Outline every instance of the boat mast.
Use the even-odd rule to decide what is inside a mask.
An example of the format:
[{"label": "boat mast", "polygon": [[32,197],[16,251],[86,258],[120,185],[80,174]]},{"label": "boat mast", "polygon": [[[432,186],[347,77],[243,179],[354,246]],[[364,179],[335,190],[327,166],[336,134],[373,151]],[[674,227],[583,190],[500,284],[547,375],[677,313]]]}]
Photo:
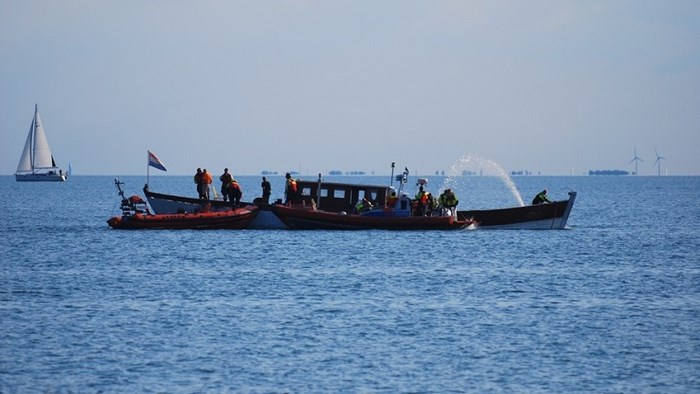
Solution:
[{"label": "boat mast", "polygon": [[148,188],[150,181],[150,156],[148,150],[147,151],[147,177],[146,188]]},{"label": "boat mast", "polygon": [[318,209],[322,208],[320,206],[321,190],[322,176],[320,172],[318,175],[317,189],[316,192],[316,208]]},{"label": "boat mast", "polygon": [[35,143],[36,131],[37,120],[38,108],[38,104],[35,104],[35,111],[32,123],[31,133],[30,150],[29,150],[32,173],[35,173],[35,147],[36,141]]},{"label": "boat mast", "polygon": [[42,120],[40,115],[38,112],[38,105],[35,105],[35,112],[33,128],[32,159],[33,170],[58,170],[50,148]]},{"label": "boat mast", "polygon": [[390,186],[393,187],[394,177],[395,162],[392,162],[391,165],[391,173]]}]

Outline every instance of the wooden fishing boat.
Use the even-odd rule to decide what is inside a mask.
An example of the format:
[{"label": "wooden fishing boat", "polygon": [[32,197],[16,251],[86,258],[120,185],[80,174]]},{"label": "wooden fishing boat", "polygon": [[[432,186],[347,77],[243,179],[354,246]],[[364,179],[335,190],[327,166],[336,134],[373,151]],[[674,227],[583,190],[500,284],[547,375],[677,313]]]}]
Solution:
[{"label": "wooden fishing boat", "polygon": [[[220,200],[204,200],[196,197],[180,196],[154,192],[149,189],[148,185],[145,185],[143,191],[146,198],[150,206],[155,213],[188,213],[200,211],[205,204],[209,206],[209,209],[214,211],[223,210],[223,211],[235,209],[233,202]],[[252,205],[253,204],[241,202],[240,206]]]},{"label": "wooden fishing boat", "polygon": [[157,214],[188,213],[200,212],[203,206],[207,206],[208,210],[213,211],[231,211],[237,208],[256,207],[258,212],[248,227],[254,229],[285,229],[288,227],[279,220],[277,216],[273,213],[269,204],[263,204],[258,201],[250,202],[242,202],[237,205],[229,201],[215,200],[203,200],[198,198],[153,192],[145,185],[143,191],[145,196],[152,211]]},{"label": "wooden fishing boat", "polygon": [[115,184],[122,198],[120,207],[122,212],[120,216],[111,217],[107,222],[109,226],[115,229],[242,229],[248,227],[258,214],[258,208],[254,205],[249,205],[236,209],[212,211],[208,205],[201,206],[197,211],[180,213],[158,214],[151,213],[147,204],[142,198],[136,195],[126,198],[121,187],[124,184],[115,178]]},{"label": "wooden fishing boat", "polygon": [[470,210],[458,211],[457,215],[460,220],[475,220],[479,229],[533,229],[537,230],[548,229],[564,229],[566,225],[576,197],[576,192],[572,191],[567,194],[569,194],[569,199],[555,202],[536,205],[529,205],[516,207],[486,210]]}]

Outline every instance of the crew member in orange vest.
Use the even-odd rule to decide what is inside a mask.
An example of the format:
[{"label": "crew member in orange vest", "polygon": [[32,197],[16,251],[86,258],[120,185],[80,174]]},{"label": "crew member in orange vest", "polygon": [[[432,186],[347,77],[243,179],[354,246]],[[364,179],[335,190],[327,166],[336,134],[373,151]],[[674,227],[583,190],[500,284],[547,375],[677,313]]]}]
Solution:
[{"label": "crew member in orange vest", "polygon": [[210,199],[209,191],[209,187],[213,181],[212,177],[210,173],[209,174],[205,168],[202,173],[202,191],[204,195],[204,198],[208,200]]},{"label": "crew member in orange vest", "polygon": [[234,204],[235,208],[238,208],[240,204],[240,201],[242,197],[242,190],[240,186],[235,179],[232,179],[231,183],[230,184],[229,193],[230,199]]},{"label": "crew member in orange vest", "polygon": [[427,209],[429,194],[425,192],[423,186],[421,185],[418,192],[415,197],[416,203],[416,216],[422,216],[426,213]]},{"label": "crew member in orange vest", "polygon": [[286,179],[285,190],[285,194],[286,198],[285,201],[285,205],[290,205],[295,202],[297,194],[297,184],[295,179],[291,177],[290,173],[286,173],[285,177]]}]

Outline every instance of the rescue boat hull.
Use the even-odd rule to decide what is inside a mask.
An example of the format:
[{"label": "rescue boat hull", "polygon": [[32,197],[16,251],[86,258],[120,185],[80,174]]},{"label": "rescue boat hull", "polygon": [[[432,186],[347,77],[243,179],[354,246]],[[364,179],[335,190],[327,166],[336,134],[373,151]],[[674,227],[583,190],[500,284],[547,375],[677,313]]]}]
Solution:
[{"label": "rescue boat hull", "polygon": [[383,215],[362,215],[316,210],[304,207],[291,207],[280,205],[274,205],[273,211],[289,228],[294,229],[352,230],[380,229],[385,230],[455,230],[464,229],[475,223],[471,220],[458,220],[452,216],[415,217],[409,216],[393,216],[390,211]]},{"label": "rescue boat hull", "polygon": [[165,214],[154,214],[136,213],[132,215],[125,215],[112,217],[107,221],[108,225],[114,229],[191,229],[196,230],[219,229],[242,229],[247,228],[254,219],[258,213],[258,208],[254,206],[246,206],[246,207],[228,211],[203,212],[197,213]]}]

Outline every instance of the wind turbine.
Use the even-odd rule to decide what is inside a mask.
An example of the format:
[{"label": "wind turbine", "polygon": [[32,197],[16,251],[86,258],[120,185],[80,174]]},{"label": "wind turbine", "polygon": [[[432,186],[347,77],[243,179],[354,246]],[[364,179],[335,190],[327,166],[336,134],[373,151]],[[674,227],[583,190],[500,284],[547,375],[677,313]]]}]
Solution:
[{"label": "wind turbine", "polygon": [[658,176],[662,175],[661,174],[661,169],[660,171],[661,165],[661,160],[667,159],[666,158],[659,155],[656,149],[655,148],[656,160],[654,164],[657,165],[658,171]]},{"label": "wind turbine", "polygon": [[644,161],[639,157],[637,156],[636,147],[635,148],[634,153],[635,151],[634,157],[629,163],[635,162],[635,175],[638,175],[638,162],[640,161]]}]

